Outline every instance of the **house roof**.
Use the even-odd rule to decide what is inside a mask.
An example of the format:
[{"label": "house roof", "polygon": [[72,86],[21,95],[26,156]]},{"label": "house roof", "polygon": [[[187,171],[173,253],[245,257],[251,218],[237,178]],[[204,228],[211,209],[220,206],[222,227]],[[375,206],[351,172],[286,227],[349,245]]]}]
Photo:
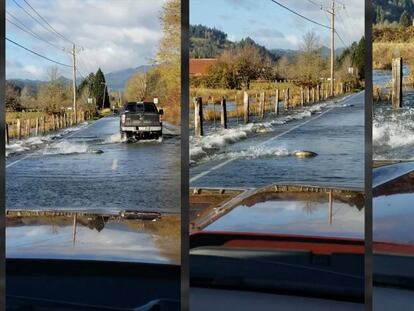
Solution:
[{"label": "house roof", "polygon": [[214,65],[217,61],[217,59],[213,58],[209,59],[190,59],[189,67],[190,75],[195,75],[197,76],[206,75],[210,66]]}]

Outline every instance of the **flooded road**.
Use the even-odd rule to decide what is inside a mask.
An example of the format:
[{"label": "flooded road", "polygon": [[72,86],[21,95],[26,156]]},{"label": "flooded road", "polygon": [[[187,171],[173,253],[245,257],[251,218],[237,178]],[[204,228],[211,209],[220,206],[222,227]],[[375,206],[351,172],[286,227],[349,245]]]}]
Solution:
[{"label": "flooded road", "polygon": [[[414,88],[405,86],[403,89],[403,107],[399,109],[393,109],[390,102],[378,103],[374,103],[373,134],[373,154],[375,160],[399,159],[406,160],[413,159],[414,149]],[[374,71],[374,85],[376,80],[380,86],[385,87],[391,79],[391,71]],[[404,76],[408,75],[408,69],[404,69]]]},{"label": "flooded road", "polygon": [[89,125],[85,124],[71,131],[67,131],[60,135],[37,138],[31,138],[25,142],[12,142],[7,149],[6,174],[6,208],[33,209],[86,209],[97,208],[117,210],[147,210],[170,213],[177,213],[180,209],[180,140],[179,131],[176,127],[164,123],[164,139],[131,143],[122,142],[119,134],[119,117],[111,116],[99,120]]},{"label": "flooded road", "polygon": [[[344,98],[295,109],[279,116],[269,115],[267,119],[258,121],[247,125],[231,126],[226,130],[219,130],[215,132],[207,127],[207,135],[201,139],[190,137],[190,156],[191,164],[190,173],[191,177],[190,182],[192,187],[258,187],[274,183],[289,182],[355,187],[362,188],[364,183],[364,91]],[[316,157],[302,158],[294,156],[295,152],[300,150],[307,150],[317,153]]]}]

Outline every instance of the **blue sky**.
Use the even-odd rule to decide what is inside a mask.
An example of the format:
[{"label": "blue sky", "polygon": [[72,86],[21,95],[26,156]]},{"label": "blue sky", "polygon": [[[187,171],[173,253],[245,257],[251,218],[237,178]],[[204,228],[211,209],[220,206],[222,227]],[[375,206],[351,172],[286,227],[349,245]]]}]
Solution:
[{"label": "blue sky", "polygon": [[[155,56],[159,41],[162,35],[159,19],[159,14],[166,0],[63,0],[25,0],[60,33],[84,49],[78,54],[79,62],[79,69],[83,76],[96,71],[100,66],[105,73],[128,68],[148,64],[149,60]],[[47,72],[53,64],[34,55],[6,41],[6,78],[47,79]],[[6,21],[6,36],[22,45],[54,60],[67,64],[71,64],[71,58],[69,54],[53,47],[33,37]],[[53,44],[63,48],[70,48],[71,44],[42,27],[20,8],[16,4],[13,0],[6,0],[6,17],[13,22],[17,23],[14,16],[37,35]],[[33,16],[40,19],[23,0],[15,0]],[[59,67],[61,74],[67,77],[71,78],[71,68]]]},{"label": "blue sky", "polygon": [[[300,48],[300,44],[303,34],[309,31],[314,31],[319,35],[321,44],[329,46],[329,30],[311,23],[297,16],[268,0],[190,0],[190,23],[204,25],[217,28],[227,33],[230,40],[239,40],[249,36],[257,42],[269,48],[296,49]],[[342,39],[347,45],[353,41],[359,40],[364,34],[364,0],[342,0],[341,4],[345,4],[345,9],[338,3],[337,29]],[[332,1],[304,0],[277,0],[282,4],[305,16],[322,24],[329,25],[329,19],[316,3],[326,6],[332,3]],[[344,46],[336,36],[336,47]]]}]

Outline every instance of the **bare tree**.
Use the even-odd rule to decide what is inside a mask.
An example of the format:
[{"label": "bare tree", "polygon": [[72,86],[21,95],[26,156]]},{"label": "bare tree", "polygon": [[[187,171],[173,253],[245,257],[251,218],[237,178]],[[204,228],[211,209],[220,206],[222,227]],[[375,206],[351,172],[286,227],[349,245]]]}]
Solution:
[{"label": "bare tree", "polygon": [[321,47],[319,38],[312,30],[311,32],[305,33],[302,40],[301,49],[301,53],[297,57],[295,70],[297,79],[298,79],[304,84],[313,84],[317,83],[320,79],[325,68],[326,60],[322,59],[320,52]]},{"label": "bare tree", "polygon": [[144,100],[148,93],[147,82],[147,77],[146,73],[138,73],[134,75],[127,81],[127,83],[125,89],[125,96],[128,101],[139,101]]},{"label": "bare tree", "polygon": [[320,39],[319,37],[315,32],[311,31],[306,33],[305,33],[302,38],[301,49],[304,53],[314,53],[318,51],[321,48]]},{"label": "bare tree", "polygon": [[59,79],[60,75],[58,68],[54,66],[49,69],[48,72],[49,82],[46,84],[40,86],[38,92],[38,106],[42,109],[47,112],[51,113],[61,112],[62,108],[68,105],[68,100],[70,97],[70,88],[65,87]]}]

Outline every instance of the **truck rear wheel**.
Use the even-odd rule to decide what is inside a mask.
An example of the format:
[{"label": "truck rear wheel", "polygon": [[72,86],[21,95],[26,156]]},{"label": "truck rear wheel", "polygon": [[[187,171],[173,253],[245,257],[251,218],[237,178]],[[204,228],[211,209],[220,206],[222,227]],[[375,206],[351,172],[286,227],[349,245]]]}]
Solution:
[{"label": "truck rear wheel", "polygon": [[121,140],[122,142],[127,141],[130,139],[131,135],[127,132],[121,131]]}]

